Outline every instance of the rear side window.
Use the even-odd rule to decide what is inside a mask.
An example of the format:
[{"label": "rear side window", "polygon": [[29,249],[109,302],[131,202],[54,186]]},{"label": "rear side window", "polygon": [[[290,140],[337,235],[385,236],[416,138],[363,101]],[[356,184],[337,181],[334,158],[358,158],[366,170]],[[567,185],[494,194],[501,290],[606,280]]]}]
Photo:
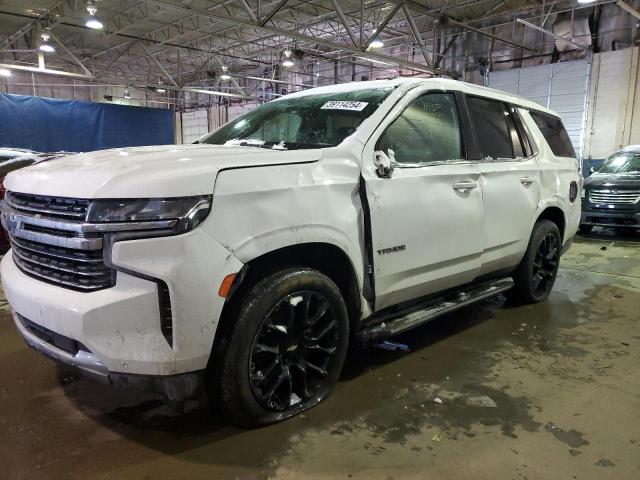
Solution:
[{"label": "rear side window", "polygon": [[549,114],[534,111],[530,111],[531,116],[538,127],[555,155],[562,157],[570,157],[575,158],[575,152],[573,146],[560,118]]},{"label": "rear side window", "polygon": [[508,123],[508,113],[505,112],[504,105],[500,102],[484,98],[467,96],[467,102],[468,110],[475,130],[477,143],[482,159],[487,159],[514,158],[514,152],[512,134],[510,126]]}]

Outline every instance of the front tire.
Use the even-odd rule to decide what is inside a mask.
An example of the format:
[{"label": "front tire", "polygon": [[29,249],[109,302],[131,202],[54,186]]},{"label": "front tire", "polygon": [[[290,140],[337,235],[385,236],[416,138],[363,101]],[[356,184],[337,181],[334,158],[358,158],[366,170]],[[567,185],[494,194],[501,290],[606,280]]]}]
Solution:
[{"label": "front tire", "polygon": [[228,320],[233,323],[223,334],[224,338],[217,345],[210,371],[210,392],[217,406],[231,422],[238,426],[252,428],[283,420],[315,406],[329,395],[339,377],[348,348],[349,325],[346,307],[340,291],[331,279],[319,271],[304,267],[278,271],[259,281],[244,294],[240,301],[237,316]]},{"label": "front tire", "polygon": [[556,224],[548,220],[539,220],[534,227],[525,256],[514,274],[514,287],[510,295],[519,303],[529,304],[541,302],[547,299],[551,291],[556,278],[559,265],[562,242],[562,237]]}]

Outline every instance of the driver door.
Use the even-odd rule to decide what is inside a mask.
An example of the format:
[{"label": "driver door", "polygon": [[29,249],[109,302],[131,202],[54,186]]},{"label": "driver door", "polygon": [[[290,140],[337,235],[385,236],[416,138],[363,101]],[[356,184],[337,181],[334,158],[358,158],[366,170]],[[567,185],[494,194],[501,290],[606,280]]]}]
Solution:
[{"label": "driver door", "polygon": [[[472,281],[477,275],[481,265],[482,243],[482,197],[479,167],[476,162],[467,160],[459,94],[439,91],[411,91],[391,112],[387,118],[378,128],[365,147],[363,163],[363,175],[370,212],[376,301],[375,310]],[[389,178],[383,178],[377,172],[374,164],[376,153],[382,151],[391,158],[393,167]]]}]

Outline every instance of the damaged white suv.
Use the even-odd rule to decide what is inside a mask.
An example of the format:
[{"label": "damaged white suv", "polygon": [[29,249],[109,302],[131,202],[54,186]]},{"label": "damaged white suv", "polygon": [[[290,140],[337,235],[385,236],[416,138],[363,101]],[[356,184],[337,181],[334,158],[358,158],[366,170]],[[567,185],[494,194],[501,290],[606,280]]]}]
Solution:
[{"label": "damaged white suv", "polygon": [[326,398],[339,376],[349,346],[380,341],[457,308],[504,291],[525,303],[546,300],[554,283],[562,250],[567,248],[579,224],[581,176],[569,138],[556,114],[528,100],[477,86],[444,79],[399,79],[323,87],[295,93],[261,106],[190,145],[114,149],[71,156],[9,173],[1,219],[11,236],[12,251],[2,259],[1,277],[17,328],[29,345],[69,367],[113,385],[133,386],[160,393],[176,407],[204,390],[236,425],[254,426],[281,420],[308,409]]}]

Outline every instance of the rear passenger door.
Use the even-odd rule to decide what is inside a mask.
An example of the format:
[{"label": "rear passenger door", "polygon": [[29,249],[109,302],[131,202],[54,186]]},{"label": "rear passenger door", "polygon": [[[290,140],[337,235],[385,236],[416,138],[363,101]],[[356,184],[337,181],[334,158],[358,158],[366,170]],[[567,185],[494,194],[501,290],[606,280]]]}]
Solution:
[{"label": "rear passenger door", "polygon": [[476,143],[480,156],[481,181],[483,198],[483,253],[481,275],[517,265],[528,243],[533,218],[537,211],[540,198],[540,175],[534,147],[520,118],[517,108],[497,100],[473,96],[466,96],[466,103],[475,134]]},{"label": "rear passenger door", "polygon": [[[472,281],[478,273],[482,249],[480,231],[482,219],[482,201],[479,180],[480,175],[477,163],[466,160],[466,141],[462,126],[465,122],[460,109],[462,98],[458,93],[417,89],[405,96],[376,130],[364,148],[362,171],[371,219],[371,237],[377,310],[382,308]],[[394,168],[389,178],[375,172],[374,158],[382,152],[394,158]]]}]

